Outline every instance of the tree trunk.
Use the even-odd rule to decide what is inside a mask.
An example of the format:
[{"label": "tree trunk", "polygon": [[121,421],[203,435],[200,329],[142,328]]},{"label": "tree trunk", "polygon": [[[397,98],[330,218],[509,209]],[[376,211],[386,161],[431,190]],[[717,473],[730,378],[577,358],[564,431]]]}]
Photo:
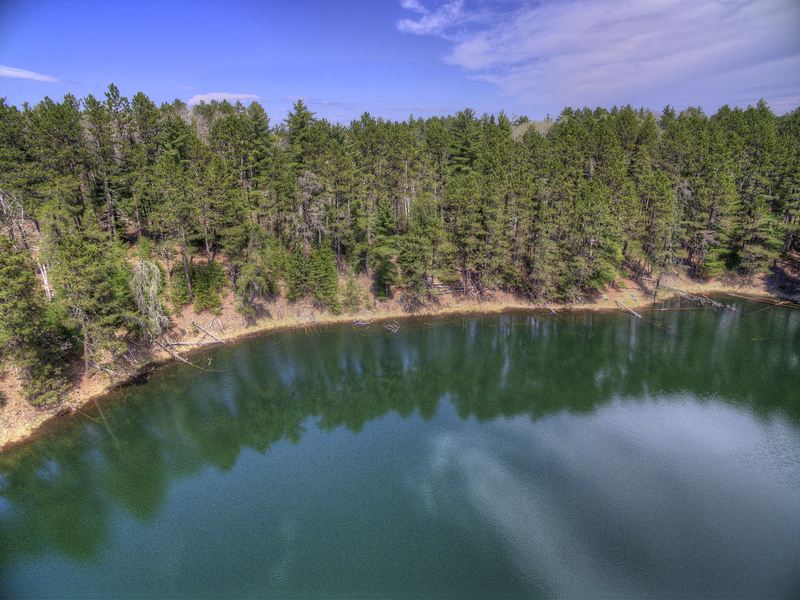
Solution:
[{"label": "tree trunk", "polygon": [[[20,232],[20,236],[25,250],[29,250],[29,246],[27,242],[25,233],[24,228],[24,212],[22,212],[20,218],[20,222],[18,223],[18,227]],[[12,228],[9,228],[10,233]]]},{"label": "tree trunk", "polygon": [[[170,272],[170,263],[169,254],[167,250],[166,243],[163,232],[163,227],[159,224],[160,238],[161,242],[165,260],[166,270],[169,275]],[[157,251],[156,254],[157,256]]]},{"label": "tree trunk", "polygon": [[104,194],[106,201],[106,206],[107,216],[109,223],[109,230],[111,233],[113,239],[117,239],[117,234],[115,224],[115,213],[106,175],[104,172],[103,178],[104,190]]},{"label": "tree trunk", "polygon": [[213,260],[210,249],[208,238],[208,229],[206,211],[206,203],[202,203],[203,222],[204,236],[207,260],[207,264],[210,264]]},{"label": "tree trunk", "polygon": [[[43,264],[39,263],[39,268],[43,278],[43,282],[48,300],[52,300],[52,293],[50,288],[46,269]],[[38,264],[38,258],[37,261]]]},{"label": "tree trunk", "polygon": [[86,201],[83,181],[83,177],[82,173],[79,177],[78,190],[84,211],[86,210]]},{"label": "tree trunk", "polygon": [[85,371],[85,375],[88,377],[90,369],[89,357],[88,342],[88,334],[85,324],[83,326],[83,341],[84,349],[83,347],[84,355]]},{"label": "tree trunk", "polygon": [[191,302],[194,301],[192,288],[189,271],[188,264],[185,251],[185,242],[182,238],[180,245],[181,254],[182,258],[184,271],[187,283],[188,290]]},{"label": "tree trunk", "polygon": [[133,184],[131,184],[131,192],[134,203],[135,212],[137,227],[137,234],[140,238],[142,234],[142,229],[140,220],[139,207],[138,202],[136,198]]}]

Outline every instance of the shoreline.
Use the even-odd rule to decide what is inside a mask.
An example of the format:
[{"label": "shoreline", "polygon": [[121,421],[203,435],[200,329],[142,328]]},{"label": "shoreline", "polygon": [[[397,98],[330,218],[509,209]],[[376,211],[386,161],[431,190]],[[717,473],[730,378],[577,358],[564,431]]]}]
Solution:
[{"label": "shoreline", "polygon": [[[169,364],[185,361],[204,347],[227,344],[281,330],[304,329],[346,322],[367,321],[371,322],[422,316],[482,315],[497,314],[510,310],[544,311],[558,313],[564,311],[623,311],[618,301],[633,309],[644,310],[679,296],[675,291],[662,288],[658,290],[657,299],[653,301],[653,291],[643,282],[627,280],[624,287],[612,288],[581,298],[578,302],[549,304],[529,300],[513,295],[498,293],[488,300],[478,300],[455,296],[439,298],[436,302],[413,312],[405,311],[397,301],[376,302],[374,308],[353,314],[334,315],[327,311],[319,311],[302,303],[291,305],[283,299],[265,306],[263,313],[249,322],[233,311],[231,305],[204,327],[194,324],[210,313],[194,314],[189,307],[178,314],[173,326],[179,342],[172,341],[174,352],[181,360],[160,348],[139,352],[139,359],[126,367],[116,380],[99,381],[102,377],[100,373],[87,377],[78,374],[66,396],[60,403],[44,407],[32,406],[18,396],[7,401],[0,411],[0,453],[30,443],[67,425],[68,417],[83,413],[82,409],[121,389],[135,384],[137,380]],[[702,283],[681,279],[673,286],[688,294],[722,294],[756,300],[778,301],[770,291],[764,279],[749,285],[726,285],[719,282]],[[220,321],[217,333],[208,332],[216,320]],[[222,323],[226,318],[230,327],[227,331]],[[270,309],[279,312],[275,319]],[[214,341],[205,341],[210,336]]]}]

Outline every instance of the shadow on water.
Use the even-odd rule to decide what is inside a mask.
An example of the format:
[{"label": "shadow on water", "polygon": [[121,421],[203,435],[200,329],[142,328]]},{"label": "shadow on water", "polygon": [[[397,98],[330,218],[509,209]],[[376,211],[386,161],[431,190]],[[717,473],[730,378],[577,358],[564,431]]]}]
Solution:
[{"label": "shadow on water", "polygon": [[[460,418],[487,422],[501,417],[528,417],[533,422],[558,413],[593,413],[612,401],[684,394],[744,406],[763,419],[778,414],[795,426],[800,422],[800,311],[776,308],[744,318],[729,311],[666,311],[647,313],[663,327],[680,333],[680,340],[622,313],[575,312],[560,320],[546,313],[516,313],[455,321],[444,319],[409,319],[395,335],[377,325],[357,336],[349,325],[324,328],[312,333],[280,332],[231,347],[218,347],[200,356],[220,372],[200,372],[177,365],[152,373],[146,384],[118,391],[104,403],[104,420],[78,419],[56,435],[13,449],[0,457],[0,578],[20,560],[52,553],[80,561],[101,554],[111,535],[112,514],[119,509],[143,523],[157,519],[172,485],[208,469],[231,471],[244,448],[263,454],[279,442],[299,443],[313,426],[327,432],[342,428],[358,434],[368,422],[394,412],[401,417],[433,418],[447,397]],[[744,314],[759,306],[739,301]]]}]

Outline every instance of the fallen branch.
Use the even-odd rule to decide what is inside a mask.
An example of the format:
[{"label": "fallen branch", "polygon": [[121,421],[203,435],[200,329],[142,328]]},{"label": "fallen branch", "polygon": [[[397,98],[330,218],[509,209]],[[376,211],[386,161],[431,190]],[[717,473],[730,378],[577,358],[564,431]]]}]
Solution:
[{"label": "fallen branch", "polygon": [[195,323],[195,326],[199,329],[207,334],[219,342],[227,345],[228,343],[225,341],[219,338],[205,329],[199,325]]},{"label": "fallen branch", "polygon": [[110,427],[99,404],[95,398],[94,403],[97,408],[102,419],[102,421],[108,431],[116,446],[119,447],[119,442]]},{"label": "fallen branch", "polygon": [[786,304],[786,303],[782,301],[760,309],[754,311],[746,314],[748,315],[746,316],[767,310],[776,306],[781,306]]},{"label": "fallen branch", "polygon": [[96,369],[96,370],[105,372],[117,377],[121,377],[122,376],[118,373],[110,369],[105,368],[95,364],[91,364],[92,368]]},{"label": "fallen branch", "polygon": [[685,299],[703,304],[708,304],[716,308],[718,308],[730,310],[738,314],[742,314],[739,311],[732,307],[712,300],[704,294],[697,296],[688,293],[682,290],[661,284],[662,287],[675,293],[680,297]]},{"label": "fallen branch", "polygon": [[128,356],[129,354],[131,358],[131,364],[135,366],[138,362],[133,355],[129,347],[127,349]]},{"label": "fallen branch", "polygon": [[715,307],[720,308],[725,308],[725,306],[708,298],[705,296],[695,296],[686,292],[682,290],[665,285],[661,283],[661,287],[662,287],[675,293],[680,297],[685,299],[703,304],[710,304]]},{"label": "fallen branch", "polygon": [[708,310],[708,308],[703,306],[704,307],[686,307],[664,308],[651,308],[650,310],[651,312],[660,311],[674,311],[697,310]]},{"label": "fallen branch", "polygon": [[657,324],[650,321],[635,311],[628,307],[618,300],[614,301],[621,307],[635,316],[640,319],[644,321],[652,326],[673,337],[677,339],[682,339],[682,338],[668,329],[662,327]]},{"label": "fallen branch", "polygon": [[635,311],[628,307],[618,300],[615,300],[616,304],[618,305],[640,319],[647,321],[644,317]]},{"label": "fallen branch", "polygon": [[395,320],[391,323],[387,323],[383,324],[384,328],[385,328],[393,333],[397,333],[402,323]]},{"label": "fallen branch", "polygon": [[792,300],[784,300],[778,301],[770,299],[766,299],[751,297],[743,296],[736,294],[728,292],[724,292],[726,295],[734,297],[763,303],[768,304],[771,306],[775,306],[780,305],[787,308],[800,309],[800,304],[799,304]]},{"label": "fallen branch", "polygon": [[179,361],[201,370],[203,370],[202,368],[195,365],[184,358],[175,353],[169,348],[153,337],[154,342],[165,351],[170,354],[173,358]]},{"label": "fallen branch", "polygon": [[799,302],[788,297],[782,296],[776,296],[782,302],[783,302],[785,307],[800,309],[800,304]]},{"label": "fallen branch", "polygon": [[370,327],[371,323],[370,321],[361,321],[356,319],[352,323],[353,330],[357,332],[360,331],[366,331]]},{"label": "fallen branch", "polygon": [[[218,315],[215,315],[209,325],[209,329],[211,328],[218,317]],[[206,336],[206,335],[210,335],[205,331],[207,330],[203,330],[205,333],[200,339],[201,342]],[[192,322],[197,328],[197,324],[193,321]]]},{"label": "fallen branch", "polygon": [[544,306],[552,313],[559,318],[564,319],[564,317],[559,314],[551,307],[549,305],[546,301],[543,301]]},{"label": "fallen branch", "polygon": [[750,300],[754,301],[768,304],[773,305],[777,303],[776,301],[772,300],[762,299],[753,297],[749,297],[736,294],[728,292],[724,292],[726,295],[746,300]]}]

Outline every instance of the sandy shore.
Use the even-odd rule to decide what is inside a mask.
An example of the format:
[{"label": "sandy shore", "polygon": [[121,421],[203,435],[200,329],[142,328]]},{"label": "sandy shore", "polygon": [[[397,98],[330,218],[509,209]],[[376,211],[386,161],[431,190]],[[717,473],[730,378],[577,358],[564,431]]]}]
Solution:
[{"label": "sandy shore", "polygon": [[[373,308],[354,314],[333,315],[316,309],[308,303],[290,304],[283,299],[265,305],[254,319],[245,320],[227,299],[220,314],[216,316],[209,313],[195,314],[189,307],[171,318],[170,350],[177,356],[191,360],[191,351],[211,344],[228,343],[276,329],[302,328],[341,322],[401,319],[411,316],[427,316],[455,314],[491,314],[513,309],[534,310],[623,310],[618,302],[634,310],[643,309],[653,304],[654,293],[658,302],[674,297],[676,292],[662,287],[657,290],[654,281],[625,279],[617,286],[584,298],[578,302],[547,305],[500,292],[481,300],[449,295],[438,297],[437,302],[412,313],[407,312],[397,301],[375,302]],[[34,439],[55,420],[66,418],[115,388],[164,363],[177,360],[159,347],[148,350],[131,342],[129,352],[119,358],[113,369],[115,375],[99,372],[84,377],[79,365],[61,404],[44,407],[31,406],[22,398],[13,370],[7,368],[0,377],[0,389],[7,398],[0,410],[0,451]],[[775,299],[769,292],[766,277],[746,283],[725,284],[720,282],[703,283],[673,277],[668,283],[670,287],[695,295],[724,293],[752,298]]]}]

